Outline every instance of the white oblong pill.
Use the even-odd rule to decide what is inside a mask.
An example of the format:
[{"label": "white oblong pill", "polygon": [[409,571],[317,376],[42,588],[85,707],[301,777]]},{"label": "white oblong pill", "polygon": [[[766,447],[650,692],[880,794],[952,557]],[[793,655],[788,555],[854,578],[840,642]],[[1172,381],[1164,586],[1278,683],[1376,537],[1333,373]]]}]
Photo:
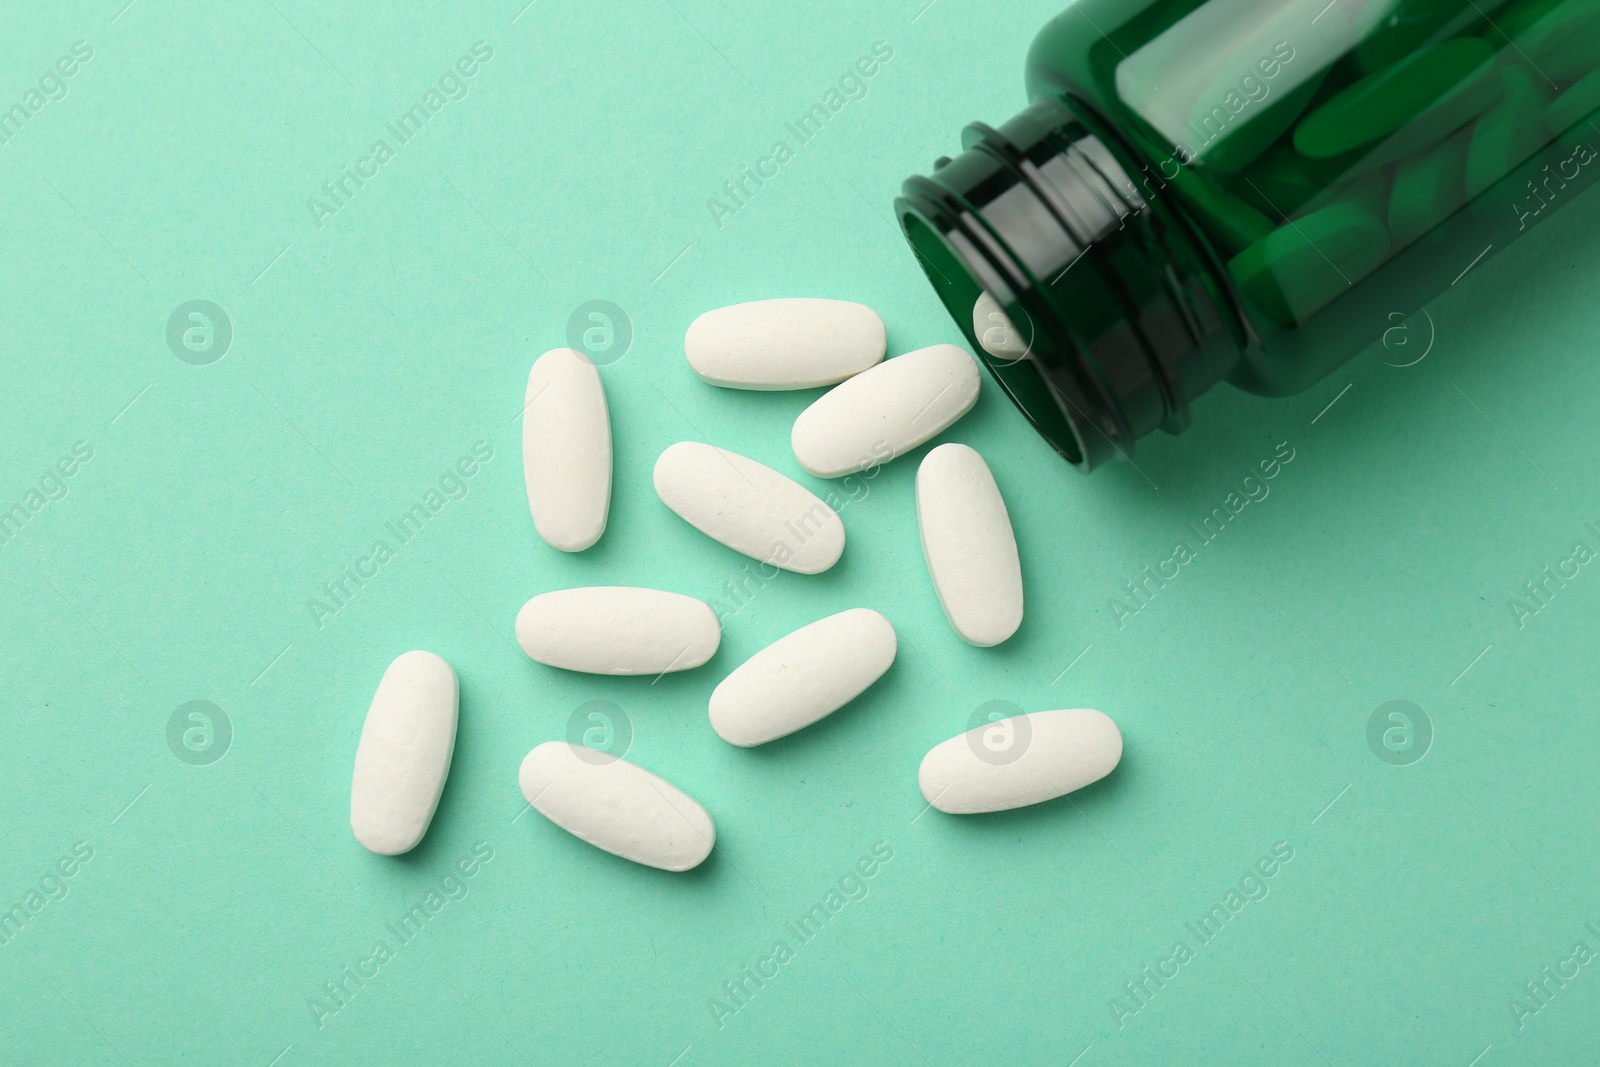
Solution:
[{"label": "white oblong pill", "polygon": [[630,762],[568,742],[548,741],[530,751],[520,766],[519,786],[529,804],[556,825],[589,844],[634,862],[674,872],[686,871],[700,864],[711,852],[715,839],[715,826],[706,809],[669,782]]},{"label": "white oblong pill", "polygon": [[919,769],[919,788],[929,804],[949,814],[970,814],[1007,810],[1043,802],[1072,792],[1105,777],[1117,766],[1124,748],[1121,733],[1109,717],[1093,708],[1035,712],[986,723],[937,745],[926,754]]},{"label": "white oblong pill", "polygon": [[655,463],[653,479],[657,495],[669,508],[697,529],[728,547],[760,561],[797,573],[816,574],[836,564],[844,548],[845,529],[838,515],[821,500],[789,478],[749,458],[699,442],[681,442],[666,449]]},{"label": "white oblong pill", "polygon": [[387,668],[377,688],[365,720],[355,760],[351,794],[351,828],[360,845],[380,855],[397,855],[408,851],[420,842],[432,820],[450,769],[458,718],[458,683],[454,671],[444,659],[428,651],[410,651],[396,658]]},{"label": "white oblong pill", "polygon": [[955,345],[941,344],[898,356],[836,386],[801,413],[792,429],[791,442],[795,456],[805,471],[820,477],[837,477],[878,465],[931,439],[963,416],[977,401],[980,383],[978,366],[971,355]]},{"label": "white oblong pill", "polygon": [[705,312],[691,324],[684,339],[685,354],[692,369],[702,380],[718,386],[755,390],[791,390],[836,384],[880,362],[886,350],[886,332],[882,320],[872,309],[857,303],[817,298],[787,298],[749,302]]},{"label": "white oblong pill", "polygon": [[1016,360],[1026,356],[1029,350],[1028,343],[992,295],[984,290],[975,303],[973,313],[973,331],[983,349],[990,355],[1004,360]]},{"label": "white oblong pill", "polygon": [[981,647],[996,645],[1014,634],[1023,618],[1023,587],[1017,547],[1006,506],[987,464],[975,450],[963,444],[948,443],[931,450],[922,461],[916,479],[917,513],[925,559],[935,592],[953,628],[963,640]]},{"label": "white oblong pill", "polygon": [[714,730],[727,742],[744,747],[757,746],[795,732],[833,713],[864,691],[888,670],[896,655],[897,641],[893,626],[877,611],[860,608],[842,612],[802,627],[766,647],[739,666],[718,685],[710,698],[709,717]]},{"label": "white oblong pill", "polygon": [[601,538],[607,522],[612,480],[612,445],[607,404],[598,371],[587,357],[571,348],[548,351],[535,361],[528,380],[523,417],[523,461],[528,502],[537,532],[549,545],[572,553],[588,548]]},{"label": "white oblong pill", "polygon": [[710,659],[720,643],[720,627],[714,611],[702,601],[682,594],[638,587],[585,587],[548,592],[531,598],[518,613],[515,629],[518,644],[530,658],[547,665],[580,672],[613,675],[659,674],[698,667]]}]

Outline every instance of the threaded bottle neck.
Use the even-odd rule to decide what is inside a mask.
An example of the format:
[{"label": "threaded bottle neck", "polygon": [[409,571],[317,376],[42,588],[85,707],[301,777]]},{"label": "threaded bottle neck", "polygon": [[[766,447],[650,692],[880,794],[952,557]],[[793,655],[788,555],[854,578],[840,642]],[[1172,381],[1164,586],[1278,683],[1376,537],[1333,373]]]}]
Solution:
[{"label": "threaded bottle neck", "polygon": [[[997,130],[977,123],[963,131],[963,153],[938,162],[932,175],[907,179],[895,207],[906,235],[935,289],[1000,384],[1034,425],[1066,459],[1086,471],[1113,457],[1129,458],[1136,439],[1159,427],[1177,433],[1188,425],[1190,401],[1225,375],[1237,359],[1244,338],[1242,319],[1204,245],[1196,240],[1178,208],[1168,203],[1159,169],[1142,164],[1130,148],[1108,133],[1103,137],[1060,102],[1043,97]],[[982,308],[997,305],[1004,318],[988,313],[1000,333],[985,334]],[[986,293],[995,303],[981,306],[975,323],[974,308]]]}]

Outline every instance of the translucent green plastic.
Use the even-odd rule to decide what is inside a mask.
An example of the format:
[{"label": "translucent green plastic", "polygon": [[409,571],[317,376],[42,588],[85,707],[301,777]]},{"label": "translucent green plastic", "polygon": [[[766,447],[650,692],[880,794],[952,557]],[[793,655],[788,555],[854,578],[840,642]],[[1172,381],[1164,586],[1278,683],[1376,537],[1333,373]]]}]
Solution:
[{"label": "translucent green plastic", "polygon": [[1589,120],[1600,101],[1600,0],[1154,0],[1082,0],[1046,26],[1028,60],[1030,93],[1058,98],[1099,126],[1108,143],[1124,151],[1143,200],[1176,204],[1214,258],[1218,279],[1241,309],[1241,361],[1229,380],[1259,393],[1297,392],[1382,335],[1398,311],[1408,314],[1592,180],[1600,129]]}]

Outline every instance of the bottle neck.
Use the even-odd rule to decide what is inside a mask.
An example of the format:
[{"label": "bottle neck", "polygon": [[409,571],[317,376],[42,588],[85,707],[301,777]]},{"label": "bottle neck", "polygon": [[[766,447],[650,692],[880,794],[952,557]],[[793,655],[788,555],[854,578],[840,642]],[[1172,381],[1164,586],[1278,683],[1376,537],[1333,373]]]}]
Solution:
[{"label": "bottle neck", "polygon": [[1129,146],[1094,131],[1058,100],[1043,97],[997,130],[977,123],[963,131],[963,153],[937,162],[932,176],[908,178],[895,205],[903,230],[934,288],[1003,388],[1044,437],[1069,461],[1086,471],[1109,459],[1131,457],[1136,439],[1158,428],[1177,433],[1188,426],[1190,402],[1227,374],[1239,357],[1246,327],[1216,264],[1175,205],[1159,168],[1143,164]]}]

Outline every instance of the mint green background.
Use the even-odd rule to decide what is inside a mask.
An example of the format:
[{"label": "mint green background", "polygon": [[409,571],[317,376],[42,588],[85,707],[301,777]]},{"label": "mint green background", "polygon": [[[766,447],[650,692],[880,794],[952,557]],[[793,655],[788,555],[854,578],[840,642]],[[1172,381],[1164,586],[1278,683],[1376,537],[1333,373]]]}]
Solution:
[{"label": "mint green background", "polygon": [[[18,902],[77,840],[95,855],[0,953],[0,1061],[8,1064],[625,1063],[1457,1064],[1570,1063],[1594,1058],[1600,974],[1587,967],[1519,1030],[1507,1001],[1600,921],[1596,764],[1600,567],[1587,567],[1519,630],[1507,598],[1598,524],[1594,286],[1600,275],[1600,203],[1591,195],[1473,270],[1431,308],[1432,351],[1406,370],[1431,328],[1420,318],[1301,398],[1262,401],[1221,387],[1198,404],[1191,433],[1141,441],[1136,462],[1081,477],[1052,456],[987,381],[978,408],[945,436],[983,451],[1007,497],[1024,559],[1029,614],[1016,638],[995,650],[963,646],[939,614],[916,544],[913,455],[890,466],[843,513],[850,540],[842,563],[822,576],[781,575],[730,621],[712,664],[650,684],[538,669],[510,641],[516,609],[536,591],[590,583],[654,584],[718,602],[745,562],[668,514],[648,485],[653,458],[672,441],[708,438],[797,476],[787,426],[812,396],[723,392],[695,380],[680,356],[683,329],[703,309],[753,298],[814,294],[862,300],[883,313],[894,353],[958,338],[888,219],[899,181],[954,148],[963,122],[1003,120],[1019,107],[1022,53],[1057,1],[772,4],[738,11],[707,1],[376,6],[106,0],[14,12],[0,41],[0,101],[14,100],[80,38],[96,56],[0,152],[0,276],[6,356],[0,363],[0,501],[9,506],[80,439],[95,456],[0,555],[0,903]],[[609,531],[591,552],[565,557],[536,540],[523,499],[516,419],[531,359],[561,343],[571,309],[599,297],[627,309],[633,349],[603,372],[615,427],[616,485]],[[518,762],[595,698],[614,700],[633,723],[632,758],[700,798],[719,824],[712,860],[687,876],[644,870],[587,847],[522,808]],[[915,782],[919,757],[989,701],[1103,708],[1123,727],[1128,753],[1113,778],[1070,799],[1000,816],[957,819],[926,811]],[[347,830],[349,773],[363,713],[386,663],[415,646],[445,655],[462,678],[461,726],[452,777],[427,840],[401,860],[365,854]],[[725,746],[707,727],[704,702],[718,678],[766,643],[819,616],[865,603],[886,613],[902,636],[900,660],[869,694],[822,725],[755,752]],[[305,603],[479,439],[495,459],[336,616],[317,628]],[[305,204],[478,39],[495,55],[452,102],[321,230]],[[705,203],[880,39],[895,57],[741,212],[715,227]],[[1282,442],[1296,451],[1270,489],[1120,630],[1108,604]],[[720,1030],[707,1003],[881,840],[894,859]],[[1294,860],[1120,1030],[1108,1004],[1279,841]],[[319,1029],[305,999],[360,959],[480,841],[495,854],[426,928]],[[1393,698],[1424,707],[1437,734],[1421,763],[1392,768],[1367,749],[1367,716]],[[225,307],[236,334],[220,363],[191,367],[166,348],[167,315],[197,297]],[[200,698],[232,717],[232,750],[210,767],[182,764],[166,747],[167,716]]]}]

